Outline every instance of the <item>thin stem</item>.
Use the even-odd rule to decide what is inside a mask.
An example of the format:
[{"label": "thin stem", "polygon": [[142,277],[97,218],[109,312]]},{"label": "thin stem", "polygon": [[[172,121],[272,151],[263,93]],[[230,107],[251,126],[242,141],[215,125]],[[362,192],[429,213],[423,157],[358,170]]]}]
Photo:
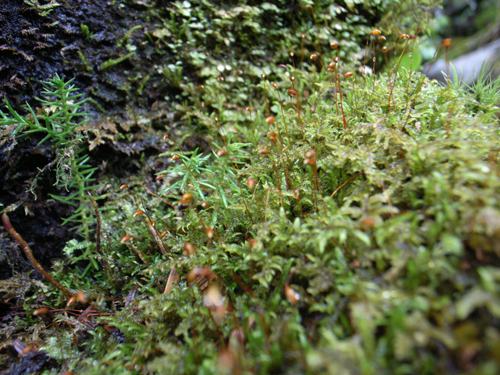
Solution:
[{"label": "thin stem", "polygon": [[343,120],[344,130],[347,130],[348,127],[346,119],[345,114],[343,107],[342,92],[339,74],[337,72],[336,76],[336,80],[337,86],[339,92],[340,98],[340,104],[342,115]]},{"label": "thin stem", "polygon": [[12,225],[9,218],[5,212],[2,216],[2,220],[4,227],[6,230],[22,248],[27,257],[34,268],[50,283],[69,297],[73,297],[73,293],[68,290],[52,278],[52,277],[38,262],[34,256],[28,244],[24,240],[18,233]]},{"label": "thin stem", "polygon": [[337,194],[339,190],[343,188],[344,186],[357,177],[363,174],[365,172],[360,172],[353,176],[352,176],[338,187],[331,195],[330,197],[332,198],[333,197]]}]

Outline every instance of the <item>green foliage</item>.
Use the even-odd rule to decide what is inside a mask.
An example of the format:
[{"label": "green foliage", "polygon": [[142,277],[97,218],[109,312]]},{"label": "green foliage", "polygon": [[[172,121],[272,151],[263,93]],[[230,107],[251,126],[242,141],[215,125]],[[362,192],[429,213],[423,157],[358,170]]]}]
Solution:
[{"label": "green foliage", "polygon": [[3,100],[11,115],[0,110],[0,126],[15,126],[11,136],[23,136],[36,133],[40,133],[44,136],[37,146],[47,141],[52,142],[57,152],[57,156],[55,160],[41,171],[32,183],[31,190],[36,186],[38,176],[53,165],[56,165],[56,180],[54,184],[58,190],[70,193],[63,195],[50,194],[52,198],[76,208],[74,214],[65,219],[63,223],[73,222],[78,224],[80,233],[84,238],[89,239],[91,231],[90,227],[94,221],[87,192],[92,192],[97,186],[90,186],[95,180],[92,175],[99,168],[93,167],[89,164],[89,157],[86,153],[86,148],[81,146],[85,139],[82,128],[88,122],[88,114],[81,112],[81,107],[87,100],[79,100],[83,95],[76,93],[77,89],[71,84],[72,80],[66,82],[57,75],[45,83],[44,98],[38,99],[43,106],[35,111],[31,106],[26,105],[30,115],[23,117],[15,111],[7,100]]},{"label": "green foliage", "polygon": [[121,63],[121,62],[125,61],[134,55],[135,55],[135,52],[130,52],[130,53],[115,59],[110,59],[104,62],[100,65],[100,70],[102,71],[110,68]]},{"label": "green foliage", "polygon": [[[141,14],[143,28],[131,33],[139,24],[116,37],[116,57],[136,53],[125,65],[101,63],[102,81],[109,85],[117,85],[120,97],[124,96],[129,104],[137,101],[136,93],[149,92],[159,93],[178,117],[189,120],[185,124],[188,132],[194,128],[210,133],[216,126],[218,116],[220,123],[240,126],[251,123],[251,116],[243,110],[248,106],[254,109],[267,104],[264,90],[259,84],[263,73],[272,81],[282,79],[281,63],[307,70],[318,68],[308,60],[312,53],[326,54],[330,51],[330,42],[334,40],[342,41],[338,54],[353,63],[362,61],[364,44],[371,29],[376,26],[384,30],[387,36],[399,35],[402,30],[426,29],[431,9],[439,2],[434,0],[351,1],[335,3],[326,0],[293,2],[278,0],[263,2],[221,2],[206,0],[176,1],[165,4],[134,0],[125,2],[120,6],[145,9]],[[310,91],[314,90],[313,80],[304,82]],[[110,100],[96,91],[97,96]],[[149,111],[151,103],[142,109]]]},{"label": "green foliage", "polygon": [[[270,104],[254,107],[253,121],[239,121],[208,84],[204,88],[218,104],[217,119],[212,117],[211,152],[186,151],[173,128],[166,141],[173,147],[159,158],[167,167],[157,178],[159,195],[152,198],[137,179],[131,179],[103,209],[103,229],[108,237],[101,254],[91,251],[94,267],[89,267],[85,276],[68,260],[57,265],[55,274],[76,290],[84,290],[98,313],[93,317],[64,318],[68,312],[54,312],[64,327],[47,329],[49,354],[64,361],[64,367],[80,374],[160,374],[166,371],[182,374],[432,374],[436,373],[497,374],[500,368],[497,352],[500,345],[500,273],[499,127],[494,98],[500,81],[481,81],[469,91],[459,84],[443,86],[402,65],[398,55],[382,74],[359,73],[343,58],[330,72],[308,66],[283,70],[275,86],[263,78],[258,87],[266,94]],[[65,250],[69,253],[93,245],[72,241]],[[175,3],[180,13],[190,17],[194,9]],[[325,65],[336,57],[336,50],[320,56]],[[181,37],[190,32],[172,21]],[[414,39],[399,42],[413,49]],[[230,86],[220,88],[231,96]]]}]

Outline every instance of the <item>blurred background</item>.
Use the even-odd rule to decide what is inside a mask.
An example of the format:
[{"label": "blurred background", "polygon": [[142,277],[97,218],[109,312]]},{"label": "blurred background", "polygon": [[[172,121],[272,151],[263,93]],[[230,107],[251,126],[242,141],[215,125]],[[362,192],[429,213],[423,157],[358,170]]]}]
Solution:
[{"label": "blurred background", "polygon": [[[430,26],[430,37],[426,42],[421,44],[419,52],[423,61],[431,61],[437,47],[444,38],[452,38],[452,44],[449,50],[449,59],[463,80],[470,84],[476,81],[483,64],[487,64],[487,72],[491,71],[492,76],[498,76],[500,72],[498,61],[500,57],[500,0],[445,0],[440,8],[435,11],[435,17]],[[442,71],[445,71],[444,51],[441,51],[436,62],[432,67],[428,75],[444,82]]]}]

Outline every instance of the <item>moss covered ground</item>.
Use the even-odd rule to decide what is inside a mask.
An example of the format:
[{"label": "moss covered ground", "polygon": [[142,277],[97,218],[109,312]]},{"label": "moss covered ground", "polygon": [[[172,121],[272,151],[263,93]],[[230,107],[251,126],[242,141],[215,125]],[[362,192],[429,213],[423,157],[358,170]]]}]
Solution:
[{"label": "moss covered ground", "polygon": [[[135,127],[143,129],[141,142],[151,136],[164,150],[153,155],[142,154],[135,174],[120,176],[96,170],[97,180],[84,173],[80,187],[70,183],[67,175],[89,170],[92,160],[87,146],[101,147],[96,140],[119,143],[118,130],[114,138],[90,130],[92,124],[77,96],[65,108],[64,93],[76,93],[59,77],[46,84],[45,101],[27,117],[18,116],[14,108],[1,113],[4,125],[23,134],[53,134],[45,140],[61,146],[53,164],[58,171],[54,201],[85,207],[86,216],[69,217],[76,231],[49,272],[62,288],[38,280],[34,274],[18,273],[0,283],[3,300],[13,308],[3,317],[0,333],[6,340],[0,350],[1,361],[6,363],[15,348],[23,357],[11,370],[21,372],[22,364],[44,355],[44,363],[35,372],[89,374],[411,374],[497,374],[500,370],[500,270],[499,134],[497,108],[499,82],[484,77],[472,88],[449,81],[445,85],[427,79],[416,67],[411,54],[421,37],[416,23],[400,33],[368,26],[359,33],[365,39],[351,49],[350,38],[328,40],[327,26],[304,20],[321,46],[298,58],[277,60],[250,79],[243,78],[247,70],[224,59],[202,63],[199,82],[179,79],[182,102],[178,98],[175,122],[163,128],[138,118]],[[6,229],[1,238],[11,249],[26,250],[4,218]],[[97,201],[99,215],[93,214],[94,203],[80,192],[88,190]],[[326,8],[299,3],[319,17]],[[444,55],[451,41],[445,40],[439,48]],[[168,69],[169,79],[176,80],[176,67]],[[356,2],[345,2],[344,9],[356,9]],[[174,5],[187,13],[185,2]],[[240,8],[227,5],[226,11],[236,12]]]}]

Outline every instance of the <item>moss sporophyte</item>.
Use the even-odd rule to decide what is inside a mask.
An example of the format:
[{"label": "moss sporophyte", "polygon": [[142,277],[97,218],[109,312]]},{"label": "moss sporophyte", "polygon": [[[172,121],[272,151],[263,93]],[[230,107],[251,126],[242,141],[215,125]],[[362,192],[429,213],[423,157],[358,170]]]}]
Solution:
[{"label": "moss sporophyte", "polygon": [[[260,78],[256,90],[265,91],[264,101],[231,107],[228,100],[210,102],[220,93],[227,95],[231,72],[222,81],[204,82],[204,90],[197,90],[193,112],[202,122],[207,146],[193,147],[185,134],[174,126],[156,140],[170,147],[156,159],[164,170],[120,180],[111,177],[109,197],[95,213],[96,238],[78,250],[78,241],[67,243],[67,258],[56,262],[50,275],[67,290],[83,292],[81,300],[72,292],[74,310],[55,308],[68,298],[45,286],[43,302],[28,293],[11,298],[23,313],[14,318],[30,327],[43,344],[41,349],[60,362],[60,369],[77,373],[227,373],[372,374],[409,373],[432,374],[453,368],[456,373],[495,374],[500,368],[495,349],[500,345],[499,312],[500,203],[497,192],[500,187],[497,108],[498,80],[467,89],[450,81],[444,86],[402,63],[404,55],[417,48],[419,36],[410,33],[394,35],[373,27],[365,32],[359,59],[342,54],[346,41],[324,41],[317,8],[310,4],[311,24],[316,32],[310,59],[298,60]],[[2,122],[29,121],[12,112],[13,119],[2,113]],[[48,114],[32,112],[31,125]],[[12,223],[5,226],[17,242]],[[174,3],[186,13],[185,4]],[[93,265],[74,263],[75,258]]]}]

